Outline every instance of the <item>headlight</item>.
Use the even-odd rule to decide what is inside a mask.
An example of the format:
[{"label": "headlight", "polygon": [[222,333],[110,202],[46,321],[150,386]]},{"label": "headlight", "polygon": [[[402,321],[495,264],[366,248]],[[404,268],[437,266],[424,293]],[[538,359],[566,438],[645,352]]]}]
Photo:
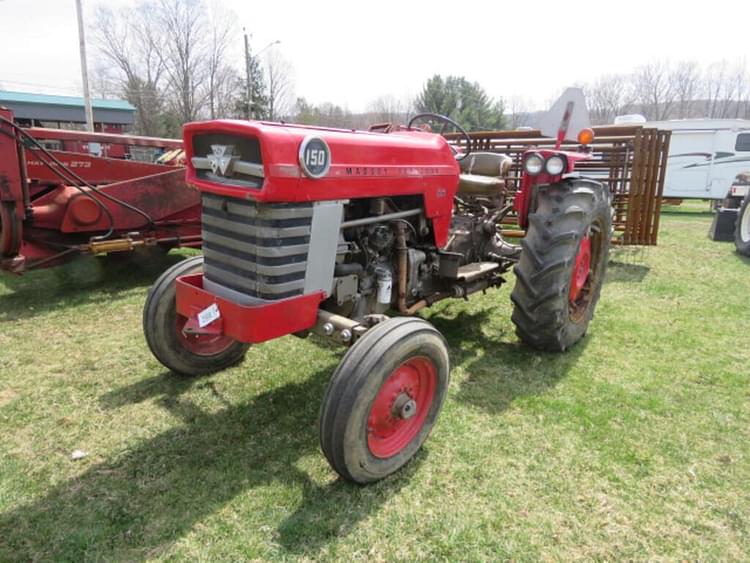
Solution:
[{"label": "headlight", "polygon": [[566,162],[563,156],[556,155],[550,157],[546,162],[545,168],[547,173],[552,176],[556,176],[562,174],[565,170],[566,166]]},{"label": "headlight", "polygon": [[526,157],[524,164],[524,169],[528,174],[533,176],[537,175],[541,173],[544,167],[544,160],[539,154],[533,153]]}]

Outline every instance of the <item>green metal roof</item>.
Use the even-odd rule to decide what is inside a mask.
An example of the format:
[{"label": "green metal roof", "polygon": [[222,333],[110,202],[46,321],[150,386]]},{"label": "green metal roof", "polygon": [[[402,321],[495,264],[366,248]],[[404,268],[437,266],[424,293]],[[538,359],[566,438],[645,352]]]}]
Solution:
[{"label": "green metal roof", "polygon": [[[82,97],[64,96],[22,92],[4,91],[0,90],[0,106],[3,102],[10,103],[22,103],[43,105],[60,106],[77,107],[84,108],[84,102]],[[110,100],[92,99],[92,107],[96,109],[103,109],[127,111],[134,112],[136,108],[128,102],[123,100]]]}]

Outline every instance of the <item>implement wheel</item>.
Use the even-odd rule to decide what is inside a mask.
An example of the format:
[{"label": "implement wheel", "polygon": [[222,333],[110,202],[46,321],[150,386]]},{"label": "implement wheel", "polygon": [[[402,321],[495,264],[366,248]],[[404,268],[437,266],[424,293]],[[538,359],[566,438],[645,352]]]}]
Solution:
[{"label": "implement wheel", "polygon": [[735,230],[735,244],[737,252],[744,256],[750,256],[750,190],[743,199],[738,215]]},{"label": "implement wheel", "polygon": [[512,318],[518,335],[524,343],[543,351],[560,352],[569,348],[584,336],[597,304],[606,271],[611,232],[611,211],[608,192],[600,183],[583,179],[576,179],[538,188],[536,211],[529,215],[529,226],[526,237],[522,241],[521,257],[514,270],[517,280],[511,296],[514,306]]},{"label": "implement wheel", "polygon": [[226,336],[208,335],[187,335],[182,332],[188,318],[177,314],[175,280],[180,276],[202,272],[203,256],[198,256],[178,263],[163,273],[149,291],[144,308],[143,317],[143,329],[148,346],[156,358],[166,367],[178,374],[192,376],[203,375],[223,369],[237,363],[242,360],[250,344],[238,342]]},{"label": "implement wheel", "polygon": [[398,470],[414,456],[427,438],[439,414],[447,391],[449,379],[449,361],[447,347],[442,336],[431,324],[419,318],[396,318],[381,323],[372,328],[349,349],[333,375],[325,394],[320,414],[320,438],[322,449],[333,469],[343,478],[361,484],[377,481]]}]

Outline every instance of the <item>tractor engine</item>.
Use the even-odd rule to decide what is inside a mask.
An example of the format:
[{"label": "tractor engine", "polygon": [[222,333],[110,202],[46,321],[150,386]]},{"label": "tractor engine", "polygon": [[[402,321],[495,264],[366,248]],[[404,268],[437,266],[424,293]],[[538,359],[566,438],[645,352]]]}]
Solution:
[{"label": "tractor engine", "polygon": [[[436,248],[429,224],[422,215],[379,222],[345,231],[340,242],[338,260],[335,269],[334,297],[323,305],[348,317],[359,319],[391,309],[398,310],[406,303],[411,308],[415,303],[426,304],[445,296],[463,297],[477,288],[458,284],[459,268],[478,263],[486,263],[485,268],[492,267],[492,263],[507,266],[518,254],[518,248],[503,241],[498,231],[498,220],[511,208],[505,204],[504,179],[511,159],[499,154],[482,153],[470,156],[462,166],[447,245],[441,249]],[[419,209],[419,199],[408,198],[378,198],[352,202],[345,207],[345,215],[352,221],[363,220],[367,217],[391,217],[403,208]],[[480,169],[476,161],[481,161],[483,165]],[[402,286],[406,291],[398,293]]]}]

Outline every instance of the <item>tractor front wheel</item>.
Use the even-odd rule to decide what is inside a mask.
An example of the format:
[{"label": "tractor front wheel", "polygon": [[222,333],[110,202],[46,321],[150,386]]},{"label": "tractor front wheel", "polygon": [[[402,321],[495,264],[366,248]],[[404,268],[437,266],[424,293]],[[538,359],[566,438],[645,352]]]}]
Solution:
[{"label": "tractor front wheel", "polygon": [[175,280],[181,276],[202,272],[203,256],[198,256],[177,263],[163,273],[149,291],[144,308],[143,317],[143,329],[148,346],[156,358],[166,367],[178,374],[192,376],[205,375],[228,367],[242,360],[249,346],[222,335],[198,335],[186,334],[182,331],[188,319],[177,313]]},{"label": "tractor front wheel", "polygon": [[737,252],[744,256],[750,256],[750,189],[745,196],[740,207],[737,219],[735,233],[735,244]]},{"label": "tractor front wheel", "polygon": [[521,257],[514,270],[517,280],[511,296],[514,306],[512,317],[518,335],[525,344],[544,351],[560,352],[568,349],[584,336],[598,301],[607,266],[611,232],[611,210],[608,192],[600,183],[583,179],[576,179],[538,187],[536,210],[529,215],[529,227],[523,240]]},{"label": "tractor front wheel", "polygon": [[397,471],[415,455],[427,438],[439,414],[447,391],[449,379],[449,361],[446,343],[438,331],[429,323],[419,318],[394,318],[381,323],[372,328],[349,349],[333,375],[325,394],[320,414],[320,438],[322,450],[333,468],[343,478],[361,484],[377,481]]}]

